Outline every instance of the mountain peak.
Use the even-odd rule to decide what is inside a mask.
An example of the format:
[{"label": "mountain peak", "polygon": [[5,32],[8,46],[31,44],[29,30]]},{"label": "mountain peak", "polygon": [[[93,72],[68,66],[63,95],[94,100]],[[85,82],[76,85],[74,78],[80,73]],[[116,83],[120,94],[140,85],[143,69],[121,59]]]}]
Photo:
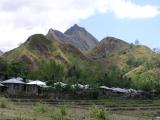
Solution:
[{"label": "mountain peak", "polygon": [[123,43],[124,44],[128,44],[128,43],[120,39],[114,37],[108,36],[104,38],[101,42],[101,43],[105,44],[106,43],[107,44],[114,43],[117,44],[115,43],[119,44]]},{"label": "mountain peak", "polygon": [[74,24],[72,27],[72,28],[79,29],[84,29],[84,28],[79,26],[78,24]]},{"label": "mountain peak", "polygon": [[71,35],[78,31],[86,31],[85,28],[78,26],[80,25],[74,24],[73,26],[68,29],[68,30],[64,32],[64,34]]},{"label": "mountain peak", "polygon": [[113,37],[106,37],[98,43],[94,49],[93,47],[93,50],[89,53],[91,57],[94,56],[94,58],[102,58],[107,57],[113,53],[116,53],[117,54],[122,51],[130,47],[129,43],[126,42],[120,39]]},{"label": "mountain peak", "polygon": [[129,47],[129,44],[126,42],[120,39],[113,37],[107,37],[105,38],[101,41],[99,45],[100,45],[100,48],[103,48],[104,46],[105,49],[110,51],[117,50],[119,51],[124,48]]},{"label": "mountain peak", "polygon": [[76,28],[81,27],[76,24],[74,24],[73,27],[78,27]]},{"label": "mountain peak", "polygon": [[85,28],[81,27],[76,24],[74,25],[65,32],[63,33],[59,31],[51,29],[49,31],[47,35],[46,34],[47,39],[52,40],[54,39],[52,38],[57,38],[55,39],[62,41],[60,42],[70,44],[77,48],[81,51],[87,51],[93,48],[98,44],[98,40],[92,35],[87,31],[86,32]]}]

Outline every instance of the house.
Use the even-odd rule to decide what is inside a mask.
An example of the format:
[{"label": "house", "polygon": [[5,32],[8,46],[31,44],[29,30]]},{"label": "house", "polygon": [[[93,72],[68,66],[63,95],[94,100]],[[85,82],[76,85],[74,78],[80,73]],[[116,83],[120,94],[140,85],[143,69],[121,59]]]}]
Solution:
[{"label": "house", "polygon": [[53,86],[60,86],[64,88],[64,87],[68,85],[62,82],[57,82],[53,84],[55,85]]},{"label": "house", "polygon": [[100,87],[100,91],[99,92],[101,96],[108,96],[112,94],[112,88],[110,88],[106,86],[100,86],[99,89]]},{"label": "house", "polygon": [[129,90],[128,89],[120,88],[113,88],[115,87],[111,88],[113,93],[125,94],[129,93]]},{"label": "house", "polygon": [[75,88],[84,89],[88,89],[89,87],[89,85],[76,84],[72,85],[71,87],[75,89]]},{"label": "house", "polygon": [[32,84],[42,87],[47,87],[46,83],[38,80],[34,80],[36,81],[32,81],[26,84],[29,85],[34,85]]},{"label": "house", "polygon": [[28,83],[27,83],[26,87],[26,91],[27,95],[38,95],[42,93],[42,89],[48,87],[45,82],[44,82],[37,80],[36,81],[32,81]]},{"label": "house", "polygon": [[112,87],[112,88],[105,86],[100,86],[100,95],[103,96],[117,96],[121,97],[119,96],[124,97],[133,97],[137,95],[138,93],[136,90],[132,89],[128,89],[116,87]]},{"label": "house", "polygon": [[4,93],[7,89],[8,88],[4,85],[0,83],[0,93]]},{"label": "house", "polygon": [[17,78],[13,78],[8,80],[2,81],[2,84],[6,86],[7,88],[7,93],[13,95],[19,95],[24,93],[25,91],[25,84],[21,79]]}]

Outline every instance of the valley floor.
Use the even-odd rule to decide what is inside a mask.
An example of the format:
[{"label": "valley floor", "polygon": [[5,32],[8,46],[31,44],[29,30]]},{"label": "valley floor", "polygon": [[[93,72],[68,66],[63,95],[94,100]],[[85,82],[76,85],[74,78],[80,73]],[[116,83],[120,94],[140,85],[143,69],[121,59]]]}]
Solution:
[{"label": "valley floor", "polygon": [[160,115],[160,100],[124,100],[116,99],[96,100],[52,100],[44,99],[40,100],[28,99],[13,99],[9,100],[5,98],[1,97],[3,98],[0,98],[0,120],[153,120]]}]

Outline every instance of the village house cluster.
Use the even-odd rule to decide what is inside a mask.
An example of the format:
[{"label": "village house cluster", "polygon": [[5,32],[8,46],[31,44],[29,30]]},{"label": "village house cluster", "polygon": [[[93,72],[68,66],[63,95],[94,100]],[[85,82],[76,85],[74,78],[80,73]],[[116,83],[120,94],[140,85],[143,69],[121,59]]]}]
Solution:
[{"label": "village house cluster", "polygon": [[[62,82],[58,82],[54,83],[54,87],[48,86],[47,86],[46,82],[45,82],[38,80],[29,80],[29,82],[24,82],[22,78],[12,78],[12,79],[1,81],[0,86],[0,91],[2,94],[15,95],[34,95],[38,96],[43,94],[44,93],[49,95],[53,95],[53,93],[55,93],[55,91],[47,91],[48,89],[53,88],[64,88],[68,86],[68,85]],[[128,89],[116,88],[114,87],[110,88],[106,86],[99,86],[98,93],[98,94],[95,92],[91,92],[89,95],[86,91],[93,88],[90,87],[90,85],[74,84],[69,86],[71,87],[69,88],[76,89],[76,88],[80,89],[79,95],[80,96],[81,96],[80,94],[87,94],[83,96],[96,96],[93,94],[97,94],[97,96],[118,96],[133,97],[138,95],[142,93],[142,91],[138,91],[133,89]],[[61,96],[59,94],[54,94],[55,98],[58,96]],[[66,96],[63,94],[65,93],[69,94],[65,91],[64,91],[62,96]],[[75,91],[74,93],[77,94]],[[50,94],[51,92],[52,94]],[[71,94],[73,95],[73,93]]]},{"label": "village house cluster", "polygon": [[18,95],[26,93],[32,95],[32,94],[37,95],[40,93],[42,87],[43,88],[48,87],[45,82],[39,81],[40,80],[31,81],[27,83],[23,82],[23,79],[21,78],[11,78],[13,79],[4,80],[6,81],[1,81],[0,87],[1,91],[0,92],[5,94],[14,95]]},{"label": "village house cluster", "polygon": [[[0,90],[1,94],[16,95],[40,95],[45,92],[45,94],[47,90],[51,88],[57,87],[61,87],[64,88],[68,85],[67,84],[60,82],[58,82],[54,83],[54,87],[50,86],[47,86],[46,82],[45,82],[38,80],[26,80],[30,82],[24,82],[22,78],[18,77],[19,78],[13,78],[6,80],[0,82]],[[75,84],[70,86],[72,87],[70,88],[88,89],[89,87],[89,85]]]}]

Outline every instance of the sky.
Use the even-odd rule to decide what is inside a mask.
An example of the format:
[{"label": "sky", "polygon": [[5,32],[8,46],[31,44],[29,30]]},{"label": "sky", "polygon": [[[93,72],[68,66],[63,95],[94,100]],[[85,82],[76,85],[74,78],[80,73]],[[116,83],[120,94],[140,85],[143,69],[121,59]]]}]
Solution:
[{"label": "sky", "polygon": [[160,33],[159,35],[160,27],[160,0],[13,0],[0,0],[0,50],[4,51],[4,52],[12,49],[18,46],[19,44],[24,42],[30,35],[38,33],[47,34],[48,30],[51,28],[59,30],[63,32],[70,27],[75,24],[77,24],[85,28],[99,40],[100,40],[107,36],[111,36],[116,37],[131,43],[138,39],[142,45],[143,44],[153,48],[160,48]]}]

